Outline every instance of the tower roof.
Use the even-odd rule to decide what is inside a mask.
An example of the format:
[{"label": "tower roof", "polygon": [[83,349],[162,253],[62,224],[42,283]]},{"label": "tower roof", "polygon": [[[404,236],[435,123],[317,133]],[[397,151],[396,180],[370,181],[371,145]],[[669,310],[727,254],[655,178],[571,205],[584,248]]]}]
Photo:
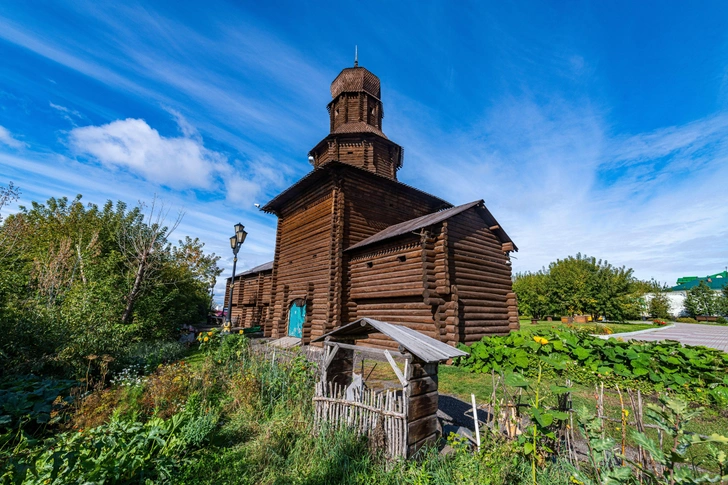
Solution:
[{"label": "tower roof", "polygon": [[345,92],[365,92],[379,99],[381,98],[381,87],[379,78],[364,67],[357,67],[344,68],[331,84],[331,94],[333,99]]}]

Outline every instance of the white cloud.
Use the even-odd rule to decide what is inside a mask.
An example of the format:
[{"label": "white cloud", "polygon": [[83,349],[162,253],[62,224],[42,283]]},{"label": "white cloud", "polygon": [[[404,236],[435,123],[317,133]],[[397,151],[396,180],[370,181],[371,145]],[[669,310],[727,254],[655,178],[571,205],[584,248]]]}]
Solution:
[{"label": "white cloud", "polygon": [[26,146],[26,144],[14,138],[8,130],[2,126],[0,126],[0,143],[16,149],[22,148]]},{"label": "white cloud", "polygon": [[127,119],[115,121],[101,126],[88,126],[71,130],[69,137],[72,148],[78,153],[92,156],[107,167],[125,168],[154,182],[174,188],[210,188],[214,172],[218,169],[218,165],[226,163],[226,159],[222,154],[205,148],[198,137],[165,137],[141,119]]},{"label": "white cloud", "polygon": [[555,259],[580,252],[609,260],[613,264],[633,267],[639,278],[655,277],[668,283],[685,274],[707,274],[722,270],[728,261],[728,207],[721,196],[728,184],[728,116],[712,116],[682,125],[629,135],[611,133],[607,116],[587,103],[570,103],[553,99],[546,103],[513,97],[493,108],[473,130],[457,133],[436,133],[431,125],[418,120],[428,120],[428,113],[410,112],[411,124],[402,124],[389,132],[393,139],[404,144],[407,153],[402,174],[404,181],[459,203],[481,198],[520,248],[513,265],[516,271],[537,270]]}]

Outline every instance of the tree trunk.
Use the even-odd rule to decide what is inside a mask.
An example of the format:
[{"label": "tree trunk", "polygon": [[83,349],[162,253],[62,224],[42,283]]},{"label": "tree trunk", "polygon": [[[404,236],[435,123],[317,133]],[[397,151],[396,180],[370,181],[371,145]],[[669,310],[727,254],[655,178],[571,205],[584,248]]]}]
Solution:
[{"label": "tree trunk", "polygon": [[140,291],[143,280],[143,276],[145,271],[146,261],[146,257],[140,261],[137,271],[132,289],[127,297],[127,301],[125,309],[121,319],[122,323],[127,323],[131,317],[135,301]]}]

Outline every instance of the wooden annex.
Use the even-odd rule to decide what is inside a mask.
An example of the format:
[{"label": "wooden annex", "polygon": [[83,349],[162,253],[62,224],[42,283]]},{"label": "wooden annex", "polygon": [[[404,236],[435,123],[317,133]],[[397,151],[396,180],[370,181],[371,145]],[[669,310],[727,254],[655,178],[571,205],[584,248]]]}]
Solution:
[{"label": "wooden annex", "polygon": [[[486,335],[504,334],[518,327],[516,300],[512,288],[509,253],[518,249],[481,200],[455,207],[447,201],[397,181],[397,173],[403,162],[403,148],[388,139],[382,130],[383,109],[379,79],[368,70],[358,66],[344,69],[331,84],[332,101],[328,106],[330,133],[308,153],[314,170],[263,206],[262,210],[278,217],[274,260],[235,277],[232,314],[240,327],[263,326],[266,337],[300,336],[303,344],[363,317],[400,324],[451,345],[476,341]],[[370,337],[370,344],[388,346],[387,340]]]}]

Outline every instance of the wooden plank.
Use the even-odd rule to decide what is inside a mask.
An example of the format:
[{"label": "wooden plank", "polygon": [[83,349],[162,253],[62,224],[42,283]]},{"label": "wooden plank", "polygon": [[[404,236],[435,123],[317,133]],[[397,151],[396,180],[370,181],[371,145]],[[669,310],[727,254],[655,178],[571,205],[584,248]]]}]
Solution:
[{"label": "wooden plank", "polygon": [[407,387],[407,381],[394,360],[389,350],[384,350],[384,354],[395,373],[397,377],[401,383],[403,387]]}]

